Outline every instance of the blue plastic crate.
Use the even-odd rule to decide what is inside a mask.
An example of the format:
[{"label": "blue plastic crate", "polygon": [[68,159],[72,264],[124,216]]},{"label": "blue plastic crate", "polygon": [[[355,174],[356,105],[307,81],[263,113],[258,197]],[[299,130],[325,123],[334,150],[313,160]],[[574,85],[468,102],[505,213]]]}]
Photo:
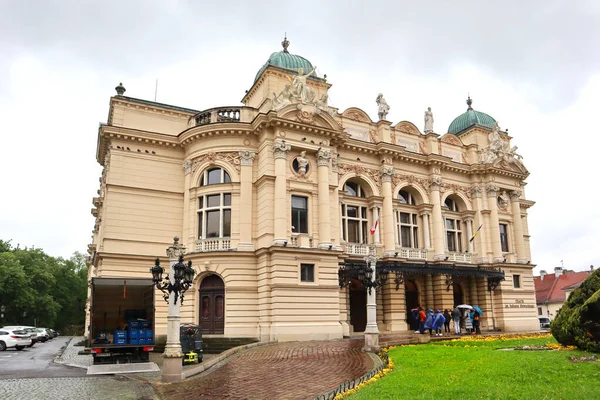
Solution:
[{"label": "blue plastic crate", "polygon": [[147,342],[145,338],[140,337],[139,339],[139,343],[140,345],[142,344],[146,344]]},{"label": "blue plastic crate", "polygon": [[116,340],[117,338],[122,339],[127,339],[127,331],[123,330],[116,330],[113,332],[113,336]]},{"label": "blue plastic crate", "polygon": [[149,326],[149,322],[146,320],[141,320],[143,321],[139,321],[140,325],[139,327],[145,329],[147,329]]},{"label": "blue plastic crate", "polygon": [[133,329],[129,331],[129,338],[139,339],[138,338],[140,337],[138,329]]},{"label": "blue plastic crate", "polygon": [[145,330],[145,338],[148,339],[152,339],[153,337],[153,330],[149,329]]},{"label": "blue plastic crate", "polygon": [[127,339],[125,338],[115,338],[114,343],[117,344],[121,345],[123,344],[127,344]]},{"label": "blue plastic crate", "polygon": [[130,344],[135,344],[135,345],[139,344],[139,339],[137,338],[130,338],[129,341]]},{"label": "blue plastic crate", "polygon": [[131,320],[127,322],[127,324],[129,329],[136,329],[140,327],[140,322],[136,320]]}]

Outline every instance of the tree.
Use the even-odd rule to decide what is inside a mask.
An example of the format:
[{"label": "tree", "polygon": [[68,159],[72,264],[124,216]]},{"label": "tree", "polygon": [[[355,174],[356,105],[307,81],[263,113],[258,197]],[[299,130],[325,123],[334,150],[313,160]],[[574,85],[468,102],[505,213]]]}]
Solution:
[{"label": "tree", "polygon": [[600,270],[596,270],[577,288],[572,293],[557,314],[556,318],[551,322],[551,332],[558,342],[564,345],[572,345],[587,351],[600,352]]}]

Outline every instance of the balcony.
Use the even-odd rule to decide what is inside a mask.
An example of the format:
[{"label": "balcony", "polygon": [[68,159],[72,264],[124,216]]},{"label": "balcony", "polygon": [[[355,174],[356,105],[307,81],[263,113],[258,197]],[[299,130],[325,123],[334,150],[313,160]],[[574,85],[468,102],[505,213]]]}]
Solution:
[{"label": "balcony", "polygon": [[199,112],[190,119],[189,127],[207,125],[213,123],[226,123],[247,122],[251,122],[259,110],[249,107],[238,107],[232,106],[230,107],[222,107],[214,108]]},{"label": "balcony", "polygon": [[398,257],[408,259],[410,259],[427,260],[427,250],[423,249],[415,248],[407,248],[395,247],[398,252]]},{"label": "balcony", "polygon": [[202,239],[196,241],[196,252],[222,251],[231,250],[231,238],[210,238],[208,239]]},{"label": "balcony", "polygon": [[290,239],[290,243],[291,247],[312,248],[313,246],[313,238],[307,234],[293,234]]},{"label": "balcony", "polygon": [[345,243],[345,252],[349,255],[362,256],[366,256],[370,255],[375,256],[376,254],[376,249],[375,245],[362,244],[352,243]]},{"label": "balcony", "polygon": [[449,252],[448,254],[447,252],[448,259],[447,261],[461,262],[466,263],[472,263],[472,255],[469,253],[467,253]]}]

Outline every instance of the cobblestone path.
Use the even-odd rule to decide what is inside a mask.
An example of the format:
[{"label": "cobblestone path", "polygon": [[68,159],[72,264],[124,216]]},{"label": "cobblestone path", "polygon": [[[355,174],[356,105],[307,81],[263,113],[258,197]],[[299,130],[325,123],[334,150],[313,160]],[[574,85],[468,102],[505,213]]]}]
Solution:
[{"label": "cobblestone path", "polygon": [[50,399],[63,400],[138,400],[149,400],[158,398],[150,385],[123,377],[116,376],[112,377],[88,377],[44,378],[10,379],[0,380],[0,400],[46,400]]},{"label": "cobblestone path", "polygon": [[259,347],[249,350],[212,372],[180,383],[157,385],[157,391],[164,400],[177,399],[247,399],[252,400],[309,399],[333,389],[345,380],[358,378],[373,368],[373,362],[369,354],[361,351],[364,340],[341,340],[335,341],[282,343],[270,346]]}]

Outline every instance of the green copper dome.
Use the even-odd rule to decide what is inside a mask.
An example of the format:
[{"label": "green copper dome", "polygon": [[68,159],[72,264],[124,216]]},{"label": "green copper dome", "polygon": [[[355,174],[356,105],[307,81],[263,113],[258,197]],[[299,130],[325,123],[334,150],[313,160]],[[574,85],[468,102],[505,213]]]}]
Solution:
[{"label": "green copper dome", "polygon": [[492,129],[496,123],[496,120],[487,114],[475,110],[471,107],[472,101],[469,96],[467,101],[468,107],[467,111],[454,119],[448,128],[448,132],[457,135],[474,126],[478,126]]},{"label": "green copper dome", "polygon": [[[264,70],[270,65],[290,70],[297,71],[301,68],[303,69],[303,73],[305,74],[313,70],[313,66],[310,61],[300,56],[289,53],[287,49],[289,42],[285,37],[282,45],[284,49],[281,51],[272,53],[267,61],[256,74],[255,81],[256,82]],[[316,77],[315,71],[310,75]]]}]

